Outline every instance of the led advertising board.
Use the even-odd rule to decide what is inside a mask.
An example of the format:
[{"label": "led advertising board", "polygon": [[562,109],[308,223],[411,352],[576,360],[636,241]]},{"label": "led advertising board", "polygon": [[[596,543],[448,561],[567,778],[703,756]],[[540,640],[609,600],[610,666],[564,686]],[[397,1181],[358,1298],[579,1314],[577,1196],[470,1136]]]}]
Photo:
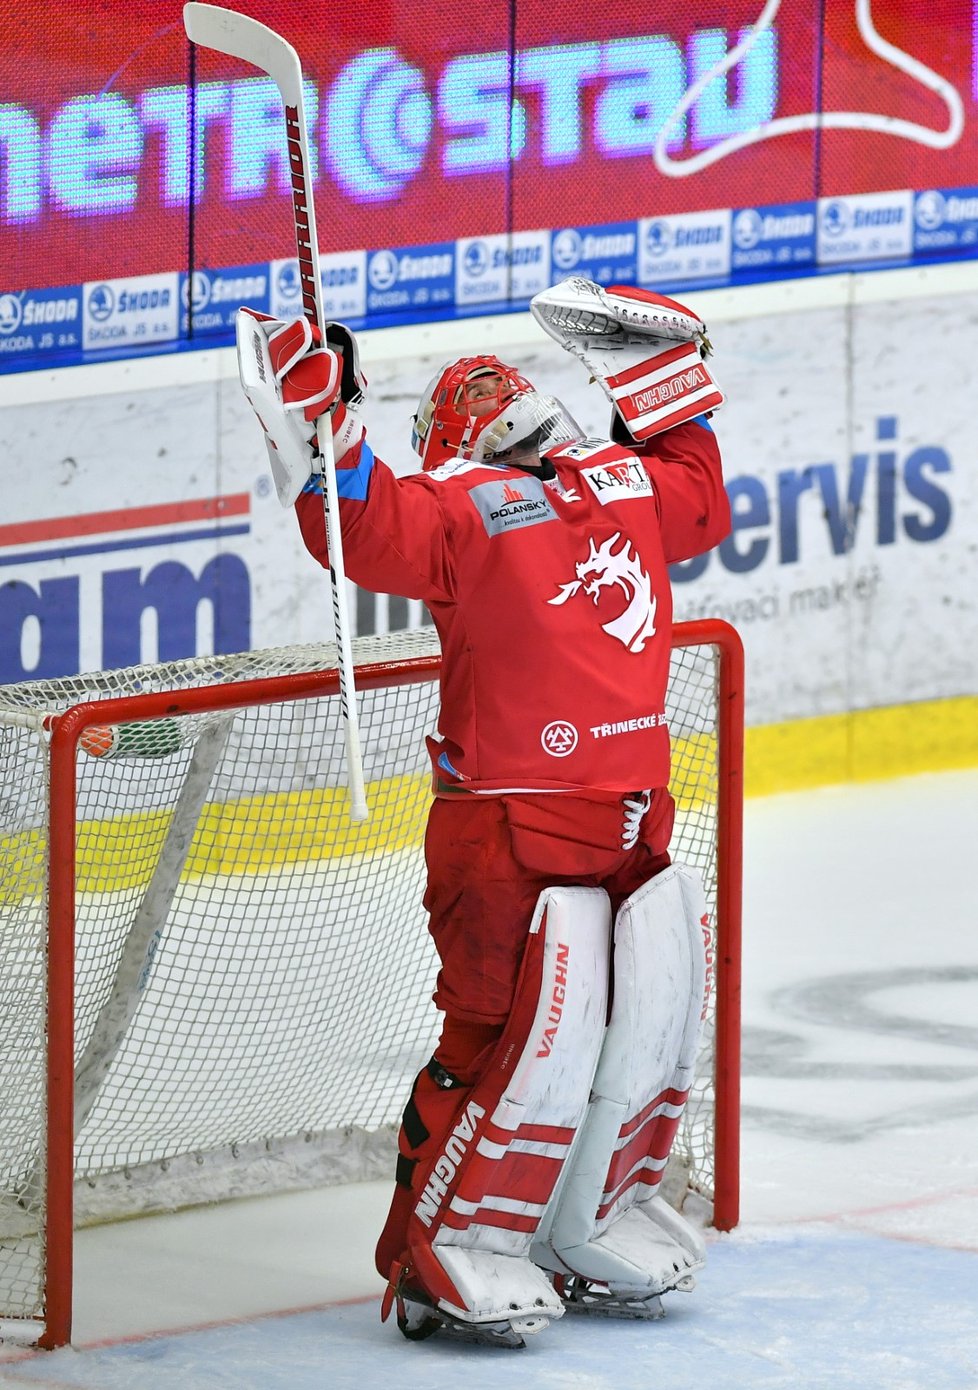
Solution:
[{"label": "led advertising board", "polygon": [[[707,6],[627,0],[607,10],[526,0],[469,13],[443,0],[426,5],[237,1],[237,7],[286,36],[303,59],[327,310],[358,324],[401,322],[509,307],[569,273],[670,289],[942,256],[972,256],[978,241],[978,0],[767,0],[719,0]],[[241,302],[284,315],[299,309],[282,110],[274,85],[254,69],[186,42],[180,5],[170,0],[84,0],[66,12],[18,0],[6,5],[0,49],[0,371],[194,341],[227,341],[234,311]]]}]

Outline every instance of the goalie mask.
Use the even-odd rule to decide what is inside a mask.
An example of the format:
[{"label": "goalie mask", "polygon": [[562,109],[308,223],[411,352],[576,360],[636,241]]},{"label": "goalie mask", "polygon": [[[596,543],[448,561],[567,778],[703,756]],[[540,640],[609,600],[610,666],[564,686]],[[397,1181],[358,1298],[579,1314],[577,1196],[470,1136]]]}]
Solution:
[{"label": "goalie mask", "polygon": [[527,379],[492,355],[463,358],[440,369],[423,394],[414,421],[412,443],[426,472],[457,456],[482,463],[517,448],[539,451],[583,437],[583,433],[557,399],[537,393]]}]

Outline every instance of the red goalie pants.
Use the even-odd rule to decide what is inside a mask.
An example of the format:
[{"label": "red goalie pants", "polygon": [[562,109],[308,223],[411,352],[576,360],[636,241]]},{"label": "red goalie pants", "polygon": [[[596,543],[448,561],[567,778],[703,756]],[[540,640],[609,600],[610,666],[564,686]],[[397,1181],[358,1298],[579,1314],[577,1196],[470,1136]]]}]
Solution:
[{"label": "red goalie pants", "polygon": [[384,1279],[405,1254],[407,1223],[416,1191],[471,1091],[483,1075],[509,1015],[530,922],[540,893],[550,886],[601,887],[609,894],[613,914],[626,898],[668,865],[675,804],[667,791],[656,790],[629,849],[622,846],[634,838],[635,825],[625,798],[594,798],[559,794],[512,797],[463,796],[435,801],[430,811],[425,845],[428,879],[424,902],[441,964],[433,1000],[446,1017],[434,1057],[416,1078],[400,1129],[397,1182],[391,1208],[376,1251],[376,1266]]}]

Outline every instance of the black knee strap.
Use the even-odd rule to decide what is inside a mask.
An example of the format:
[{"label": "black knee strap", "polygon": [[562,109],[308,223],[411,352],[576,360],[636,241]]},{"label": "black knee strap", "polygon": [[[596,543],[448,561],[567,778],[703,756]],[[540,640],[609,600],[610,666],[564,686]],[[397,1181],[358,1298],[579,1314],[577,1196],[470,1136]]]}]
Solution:
[{"label": "black knee strap", "polygon": [[428,1074],[439,1088],[446,1090],[460,1088],[464,1083],[446,1069],[433,1056],[427,1064],[426,1069]]}]

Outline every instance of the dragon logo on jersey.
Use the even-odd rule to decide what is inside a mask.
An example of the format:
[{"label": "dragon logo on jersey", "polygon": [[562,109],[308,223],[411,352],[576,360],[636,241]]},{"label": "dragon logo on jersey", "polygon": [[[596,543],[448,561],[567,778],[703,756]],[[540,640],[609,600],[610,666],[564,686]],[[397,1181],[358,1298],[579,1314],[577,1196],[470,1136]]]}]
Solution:
[{"label": "dragon logo on jersey", "polygon": [[614,546],[621,540],[621,533],[617,532],[597,547],[592,536],[589,540],[589,552],[586,559],[575,565],[575,580],[559,586],[559,594],[547,602],[554,605],[563,605],[580,592],[591,598],[597,608],[603,590],[615,587],[623,592],[627,601],[625,609],[611,621],[601,624],[604,631],[622,643],[629,652],[639,653],[644,650],[646,640],[655,634],[656,597],[653,593],[650,579],[629,540],[625,539],[617,551]]}]

